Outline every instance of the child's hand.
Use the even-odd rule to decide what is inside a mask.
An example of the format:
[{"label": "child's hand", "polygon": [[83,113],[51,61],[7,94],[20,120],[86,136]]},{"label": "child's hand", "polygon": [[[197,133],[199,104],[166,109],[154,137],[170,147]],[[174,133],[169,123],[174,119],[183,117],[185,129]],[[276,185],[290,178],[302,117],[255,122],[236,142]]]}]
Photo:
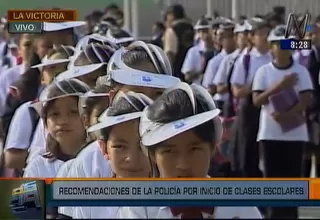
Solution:
[{"label": "child's hand", "polygon": [[275,121],[280,124],[283,124],[288,122],[293,119],[292,118],[288,113],[277,112],[273,112],[275,113],[272,113],[272,116]]},{"label": "child's hand", "polygon": [[294,74],[285,75],[279,83],[279,87],[282,89],[286,89],[292,87],[297,83],[298,79],[297,75],[296,73],[292,73]]}]

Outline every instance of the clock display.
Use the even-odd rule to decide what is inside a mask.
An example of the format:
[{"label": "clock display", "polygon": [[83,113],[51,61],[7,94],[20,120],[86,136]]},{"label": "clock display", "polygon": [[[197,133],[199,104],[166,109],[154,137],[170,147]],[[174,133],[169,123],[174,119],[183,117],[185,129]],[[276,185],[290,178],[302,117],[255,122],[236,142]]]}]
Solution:
[{"label": "clock display", "polygon": [[283,50],[300,50],[311,49],[312,43],[311,45],[311,40],[297,40],[287,39],[285,40],[281,40],[280,43],[280,48]]}]

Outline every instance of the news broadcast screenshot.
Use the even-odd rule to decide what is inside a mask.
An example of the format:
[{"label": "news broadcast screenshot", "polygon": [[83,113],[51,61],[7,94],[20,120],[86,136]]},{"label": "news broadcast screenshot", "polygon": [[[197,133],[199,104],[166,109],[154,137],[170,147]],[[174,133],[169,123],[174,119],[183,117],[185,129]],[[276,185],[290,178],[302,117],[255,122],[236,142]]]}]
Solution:
[{"label": "news broadcast screenshot", "polygon": [[320,3],[316,0],[293,1],[277,0],[195,0],[175,1],[153,0],[95,0],[83,2],[57,0],[53,2],[12,0],[0,2],[0,219],[276,219],[320,219],[320,156]]}]

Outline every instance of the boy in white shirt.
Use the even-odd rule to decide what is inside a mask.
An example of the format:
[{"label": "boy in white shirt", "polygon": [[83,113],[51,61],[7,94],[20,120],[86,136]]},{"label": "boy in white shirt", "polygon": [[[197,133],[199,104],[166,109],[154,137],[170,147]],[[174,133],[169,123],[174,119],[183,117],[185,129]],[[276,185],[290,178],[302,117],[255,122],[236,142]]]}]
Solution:
[{"label": "boy in white shirt", "polygon": [[[254,78],[253,89],[253,101],[256,106],[261,106],[260,121],[259,130],[257,140],[260,144],[263,164],[264,176],[271,178],[294,178],[301,177],[302,173],[302,164],[305,144],[308,140],[307,127],[305,121],[305,109],[310,103],[312,95],[311,91],[313,88],[309,73],[306,68],[298,63],[293,61],[292,52],[287,50],[280,50],[279,41],[284,39],[285,26],[281,25],[276,27],[269,35],[268,40],[271,44],[274,61],[261,67],[257,72]],[[298,214],[297,207],[273,207],[268,214],[268,218],[289,218],[298,219]],[[298,99],[293,106],[286,106],[288,100]],[[276,97],[281,98],[276,101]],[[288,110],[280,110],[285,108]]]},{"label": "boy in white shirt", "polygon": [[213,41],[211,33],[211,26],[208,20],[202,17],[197,23],[194,28],[197,32],[199,36],[199,43],[189,49],[186,55],[181,71],[184,75],[186,82],[190,83],[195,83],[200,85],[202,80],[203,74],[208,61],[214,56]]},{"label": "boy in white shirt", "polygon": [[222,38],[222,51],[217,55],[212,58],[208,63],[204,74],[203,79],[202,85],[208,90],[211,95],[213,95],[213,98],[218,106],[219,109],[222,109],[223,103],[227,98],[228,97],[223,94],[216,93],[216,87],[214,84],[214,79],[217,73],[219,67],[224,57],[233,52],[234,52],[235,48],[234,33],[233,34],[234,27],[234,23],[228,21],[227,23],[221,24],[218,31],[221,32]]},{"label": "boy in white shirt", "polygon": [[254,47],[237,60],[233,72],[231,79],[232,89],[233,96],[239,100],[237,119],[236,143],[234,147],[236,156],[233,159],[233,169],[246,177],[261,177],[262,175],[259,169],[259,155],[258,146],[256,139],[259,123],[259,115],[260,109],[253,105],[252,101],[251,90],[253,78],[259,68],[264,65],[272,61],[272,56],[269,49],[269,45],[267,41],[267,37],[270,30],[267,23],[263,20],[257,20],[252,18],[251,25],[252,23],[251,38]]}]

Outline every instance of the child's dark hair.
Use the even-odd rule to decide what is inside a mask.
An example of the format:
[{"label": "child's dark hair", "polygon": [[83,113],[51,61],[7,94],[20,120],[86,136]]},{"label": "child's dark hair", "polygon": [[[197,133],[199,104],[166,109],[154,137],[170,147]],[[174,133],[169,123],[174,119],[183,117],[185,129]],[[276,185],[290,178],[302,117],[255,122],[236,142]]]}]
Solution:
[{"label": "child's dark hair", "polygon": [[100,10],[96,10],[94,11],[89,15],[89,19],[93,21],[94,22],[98,22],[103,16],[104,15],[103,12],[99,11]]},{"label": "child's dark hair", "polygon": [[[85,84],[77,80],[71,79],[67,80],[64,80],[60,82],[56,82],[49,86],[48,91],[47,99],[53,98],[56,97],[63,95],[77,93],[85,93],[89,91],[89,87]],[[71,159],[65,157],[67,156],[63,154],[60,149],[59,143],[49,134],[47,135],[46,144],[46,150],[51,154],[46,154],[45,157],[48,158],[52,158],[52,159],[56,158],[64,160],[65,159]],[[41,117],[43,120],[46,125],[49,108],[50,110],[57,99],[54,99],[47,102],[42,109],[41,113]],[[78,101],[79,101],[79,97],[75,96],[71,96]]]},{"label": "child's dark hair", "polygon": [[127,38],[132,37],[130,33],[129,33],[123,29],[118,27],[114,27],[110,29],[110,32],[111,36],[115,38],[116,39]]},{"label": "child's dark hair", "polygon": [[[13,83],[12,86],[16,88],[19,91],[20,97],[17,97],[19,102],[24,101],[22,102],[34,100],[37,98],[41,82],[40,72],[38,68],[28,68],[25,72],[25,73],[20,76],[18,80]],[[41,61],[38,55],[34,52],[33,52],[31,56],[30,62],[30,66],[36,65],[41,63]]]},{"label": "child's dark hair", "polygon": [[[152,121],[158,123],[168,123],[195,115],[193,111],[193,107],[189,97],[186,92],[180,89],[177,89],[161,96],[152,104],[148,108],[147,114],[147,118]],[[214,124],[211,120],[192,129],[199,138],[204,141],[211,143],[215,143],[214,136],[215,138],[215,128]],[[196,111],[196,115],[204,112],[209,111],[209,107],[207,103],[203,97],[195,93]]]},{"label": "child's dark hair", "polygon": [[154,24],[159,30],[164,31],[165,29],[165,27],[163,23],[159,21],[155,22]]},{"label": "child's dark hair", "polygon": [[46,55],[47,55],[47,58],[49,58],[54,55],[57,54],[57,53],[62,55],[64,59],[66,59],[73,55],[74,51],[73,47],[61,45],[56,46],[55,44],[52,49],[50,49]]},{"label": "child's dark hair", "polygon": [[87,45],[75,60],[74,63],[75,66],[81,66],[83,61],[89,61],[90,64],[107,63],[108,63],[110,58],[112,55],[114,51],[114,49],[106,45],[104,45],[97,43],[89,43],[91,44]]},{"label": "child's dark hair", "polygon": [[[126,99],[125,97],[120,97],[109,107],[108,111],[107,116],[118,116],[122,115],[141,111],[145,108],[145,104],[135,97],[131,95],[126,95]],[[100,135],[101,135],[100,139],[107,141],[111,130],[110,126],[109,128],[105,128],[100,131]],[[143,97],[139,97],[142,99],[143,101]],[[146,100],[145,103],[149,103]]]},{"label": "child's dark hair", "polygon": [[[84,104],[82,107],[83,111],[81,114],[83,115],[90,116],[95,107],[102,101],[108,98],[104,96],[99,96],[101,97],[90,97],[85,99]],[[108,93],[111,89],[112,88],[106,85],[100,85],[92,90],[93,93]]]},{"label": "child's dark hair", "polygon": [[180,4],[175,4],[170,6],[169,6],[166,12],[166,14],[174,14],[172,15],[176,18],[174,19],[182,19],[186,17],[186,15],[184,7]]}]

